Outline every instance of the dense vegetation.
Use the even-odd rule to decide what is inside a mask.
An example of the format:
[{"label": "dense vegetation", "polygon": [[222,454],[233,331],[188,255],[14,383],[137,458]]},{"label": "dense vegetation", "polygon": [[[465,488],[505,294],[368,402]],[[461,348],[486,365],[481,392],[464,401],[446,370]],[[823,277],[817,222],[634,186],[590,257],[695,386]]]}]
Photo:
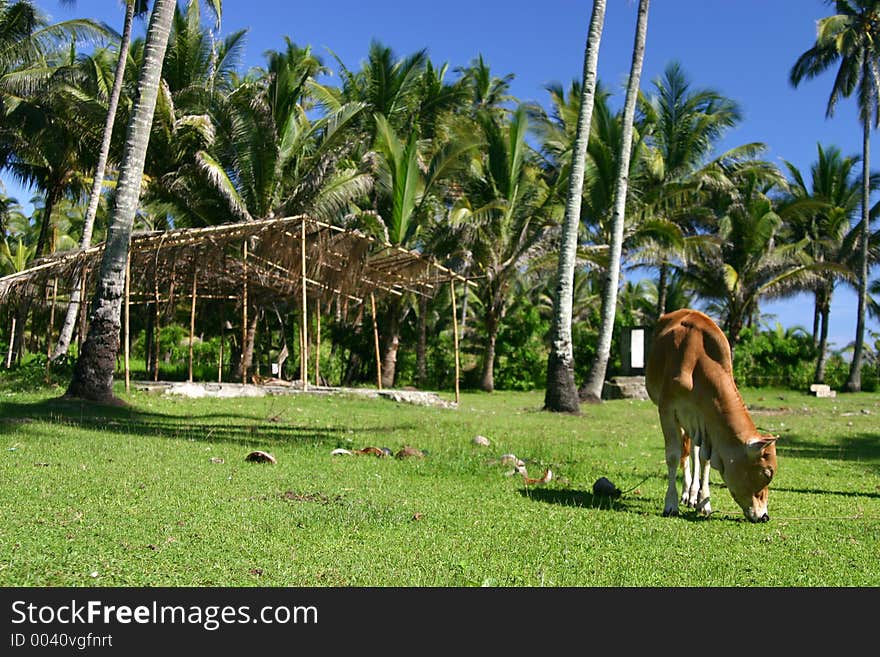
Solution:
[{"label": "dense vegetation", "polygon": [[[453,71],[421,51],[400,56],[385,44],[373,42],[359,68],[333,61],[338,87],[321,82],[330,65],[301,43],[266,52],[264,66],[242,72],[243,33],[221,34],[196,0],[177,8],[166,52],[135,228],[158,230],[305,213],[435,257],[475,282],[460,300],[464,386],[526,390],[544,386],[559,237],[580,99],[580,82],[549,85],[546,107],[522,103],[508,93],[513,74],[494,72],[481,56]],[[846,377],[845,352],[832,352],[825,342],[831,301],[836,285],[860,286],[862,246],[876,263],[878,233],[865,242],[861,228],[861,158],[844,154],[832,144],[820,145],[811,171],[778,167],[763,158],[765,144],[745,144],[720,154],[715,146],[743,117],[736,101],[711,88],[694,88],[680,64],[671,61],[662,76],[644,85],[636,113],[622,250],[622,277],[614,341],[625,326],[650,326],[662,312],[688,306],[703,308],[718,320],[736,351],[739,378],[750,385],[805,386],[816,380],[842,387]],[[0,0],[0,171],[35,189],[34,210],[28,217],[17,200],[0,194],[1,273],[23,270],[37,257],[83,245],[89,198],[106,120],[120,37],[86,20],[50,26],[32,2]],[[585,380],[596,349],[621,140],[621,115],[600,83],[595,98],[583,185],[578,264],[573,291],[575,373],[579,384]],[[425,304],[407,297],[382,303],[380,329],[384,384],[450,389],[453,377],[451,299],[447,290]],[[295,305],[251,309],[257,325],[252,363],[243,362],[235,303],[200,306],[195,378],[216,379],[220,350],[225,348],[225,379],[268,373],[283,344],[297,345],[297,321],[278,321],[297,312]],[[67,375],[82,325],[74,320],[74,342],[67,360],[56,350],[65,301],[56,308],[16,299],[0,308],[0,345],[23,380],[40,371],[58,381]],[[142,306],[133,316],[135,376],[149,376],[158,366],[164,379],[186,377],[188,308],[168,308],[157,336],[153,309]],[[331,315],[322,318],[322,372],[329,383],[355,384],[376,381],[372,337],[365,325],[342,325]],[[806,292],[815,298],[815,322],[810,332],[781,333],[762,320],[761,301]],[[118,126],[109,145],[107,180],[97,208],[92,242],[105,238],[125,133]],[[136,38],[130,44],[115,125],[129,124],[145,42]],[[861,389],[875,390],[878,378],[878,336],[867,336]],[[299,378],[291,357],[281,375]],[[619,349],[613,348],[610,375],[619,369]],[[216,316],[228,316],[233,323],[223,333]],[[873,174],[867,182],[873,190],[880,182]]]}]

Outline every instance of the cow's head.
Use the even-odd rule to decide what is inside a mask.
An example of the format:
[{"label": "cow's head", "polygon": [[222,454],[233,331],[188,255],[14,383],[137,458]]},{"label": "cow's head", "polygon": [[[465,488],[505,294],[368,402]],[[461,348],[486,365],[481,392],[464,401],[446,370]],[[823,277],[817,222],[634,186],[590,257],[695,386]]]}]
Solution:
[{"label": "cow's head", "polygon": [[769,492],[769,485],[777,470],[776,446],[777,436],[758,435],[747,441],[744,447],[744,453],[739,461],[725,468],[724,479],[733,497],[742,509],[746,518],[752,522],[766,522],[770,519],[767,511]]}]

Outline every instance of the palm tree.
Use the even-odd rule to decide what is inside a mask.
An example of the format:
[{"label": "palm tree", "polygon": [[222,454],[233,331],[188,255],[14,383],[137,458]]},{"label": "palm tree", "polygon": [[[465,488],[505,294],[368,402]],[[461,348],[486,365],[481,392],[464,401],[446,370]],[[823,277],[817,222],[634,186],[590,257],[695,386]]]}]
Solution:
[{"label": "palm tree", "polygon": [[714,301],[722,314],[721,324],[733,353],[748,320],[758,315],[758,303],[762,298],[785,295],[811,282],[810,276],[816,268],[805,248],[805,239],[795,243],[785,239],[784,227],[787,219],[809,209],[810,205],[782,203],[771,194],[786,185],[780,171],[762,162],[737,165],[738,170],[727,171],[727,177],[736,185],[733,190],[716,194],[712,202],[717,218],[717,229],[713,240],[703,242],[699,249],[699,256],[691,259],[683,271],[685,279],[704,299]]},{"label": "palm tree", "polygon": [[[357,102],[340,103],[328,108],[320,118],[311,118],[307,110],[314,92],[330,98],[328,90],[321,90],[314,79],[325,68],[309,48],[301,48],[288,40],[285,51],[267,53],[267,68],[242,81],[226,95],[218,94],[209,115],[216,134],[193,153],[174,155],[176,162],[154,191],[156,196],[190,218],[190,222],[211,223],[213,217],[230,215],[242,220],[261,219],[304,213],[332,223],[347,211],[354,200],[367,194],[372,186],[372,178],[349,160],[358,143],[350,139],[351,132],[362,117],[365,105]],[[236,374],[244,379],[250,367],[259,313],[255,307]],[[159,152],[172,152],[179,142],[170,136],[163,139],[168,148]],[[224,211],[212,210],[219,200]]]},{"label": "palm tree", "polygon": [[790,72],[790,83],[796,87],[802,80],[814,78],[840,62],[826,107],[826,117],[831,118],[839,98],[856,94],[859,116],[862,127],[862,184],[858,311],[853,356],[846,386],[847,390],[855,392],[861,390],[861,373],[868,291],[870,218],[870,166],[869,158],[871,129],[880,125],[880,0],[835,0],[836,14],[817,20],[817,35],[815,44],[798,58]]},{"label": "palm tree", "polygon": [[637,97],[646,41],[649,0],[640,0],[639,4],[636,34],[633,50],[633,56],[623,113],[621,152],[618,164],[615,193],[615,203],[612,221],[613,231],[610,246],[610,259],[602,306],[603,310],[598,349],[586,388],[586,400],[595,401],[600,399],[610,353],[611,341],[615,318],[624,230],[625,215],[633,126]]},{"label": "palm tree", "polygon": [[480,388],[488,392],[494,391],[494,369],[496,341],[511,302],[511,291],[515,282],[546,241],[549,227],[558,221],[559,208],[554,195],[528,156],[528,147],[525,140],[528,126],[525,107],[515,109],[509,121],[500,126],[498,117],[490,113],[482,113],[477,117],[485,140],[485,153],[475,158],[471,166],[471,173],[462,180],[463,194],[452,208],[445,238],[438,240],[441,250],[452,255],[470,253],[472,274],[478,285],[476,295],[481,305],[485,342]]},{"label": "palm tree", "polygon": [[90,326],[66,393],[67,396],[105,402],[115,400],[112,389],[113,374],[119,346],[120,312],[132,226],[139,201],[141,181],[160,82],[162,66],[177,0],[155,0],[147,34],[138,86],[138,97],[134,105],[127,133],[113,209],[92,308]]},{"label": "palm tree", "polygon": [[[784,162],[792,179],[789,188],[793,199],[801,201],[810,200],[816,204],[815,210],[793,217],[788,227],[794,241],[806,240],[808,249],[815,263],[838,263],[853,272],[858,270],[859,249],[861,230],[860,225],[851,221],[857,214],[861,200],[862,183],[854,174],[860,158],[853,156],[844,157],[837,147],[824,148],[817,143],[818,157],[811,167],[811,178],[809,186],[799,169],[789,162]],[[818,274],[812,289],[815,299],[813,338],[818,350],[815,381],[821,384],[824,380],[830,310],[836,283],[841,280],[851,280],[847,272],[830,269]],[[871,189],[877,189],[880,178],[874,173],[870,182]]]},{"label": "palm tree", "polygon": [[[376,184],[380,188],[378,221],[382,228],[384,240],[393,245],[411,249],[425,244],[421,234],[426,230],[429,218],[443,212],[446,198],[444,183],[465,161],[466,156],[477,146],[477,140],[465,134],[445,141],[441,149],[429,142],[431,151],[423,155],[419,152],[419,132],[414,128],[405,142],[399,138],[384,117],[377,115],[374,119],[378,128],[377,149],[381,155],[381,166]],[[395,379],[397,354],[404,299],[396,296],[389,305],[387,324],[384,328],[385,348],[382,357],[382,386],[392,386]]]},{"label": "palm tree", "polygon": [[572,320],[573,286],[578,238],[581,221],[581,201],[583,193],[584,169],[591,128],[592,114],[596,89],[598,56],[605,12],[605,0],[597,0],[593,6],[585,50],[579,111],[570,171],[557,270],[557,283],[551,332],[551,348],[548,358],[548,371],[544,406],[546,410],[573,413],[579,412],[579,399],[574,377],[574,361],[571,332]]},{"label": "palm tree", "polygon": [[[128,56],[134,17],[147,12],[146,0],[125,0],[125,15],[122,36],[120,42],[113,82],[108,99],[107,112],[102,135],[101,145],[89,197],[89,202],[80,241],[80,248],[88,248],[91,244],[94,224],[103,188],[103,183],[111,144],[114,125],[125,76],[125,69]],[[81,290],[78,286],[74,286],[57,342],[50,357],[55,361],[67,354],[79,311]]]},{"label": "palm tree", "polygon": [[[653,81],[654,93],[640,98],[646,165],[640,182],[641,198],[651,216],[668,220],[680,228],[682,238],[697,236],[700,228],[701,201],[698,190],[709,184],[715,164],[706,161],[720,137],[741,120],[741,111],[736,103],[711,89],[693,89],[679,62],[673,62],[666,66],[663,76]],[[656,317],[668,311],[667,290],[671,268],[682,253],[658,243],[654,265],[658,264],[657,301]],[[726,159],[749,152],[756,145],[745,145],[720,156]]]},{"label": "palm tree", "polygon": [[[508,93],[515,74],[509,73],[502,77],[498,77],[492,74],[490,67],[481,53],[467,67],[460,67],[455,70],[462,76],[461,81],[469,99],[469,115],[475,117],[482,112],[499,113],[504,112],[504,105],[515,99]],[[604,14],[604,0],[599,0],[596,4],[600,4]]]}]

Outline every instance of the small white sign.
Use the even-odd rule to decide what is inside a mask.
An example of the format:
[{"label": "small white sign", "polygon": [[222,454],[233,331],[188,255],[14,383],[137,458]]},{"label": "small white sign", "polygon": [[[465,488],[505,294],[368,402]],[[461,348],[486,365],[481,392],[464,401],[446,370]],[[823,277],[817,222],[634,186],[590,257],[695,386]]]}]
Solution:
[{"label": "small white sign", "polygon": [[631,332],[631,361],[630,365],[632,369],[643,368],[645,365],[644,342],[644,329],[633,329]]}]

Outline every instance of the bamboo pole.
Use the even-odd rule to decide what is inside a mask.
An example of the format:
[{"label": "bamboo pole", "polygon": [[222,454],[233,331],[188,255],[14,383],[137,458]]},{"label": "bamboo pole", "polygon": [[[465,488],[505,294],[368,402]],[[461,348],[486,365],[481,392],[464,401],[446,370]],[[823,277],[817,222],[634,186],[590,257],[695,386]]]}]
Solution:
[{"label": "bamboo pole", "polygon": [[381,359],[379,347],[379,340],[376,313],[375,298],[372,291],[370,295],[372,315],[372,319],[377,369],[377,388],[382,391],[382,374]]},{"label": "bamboo pole", "polygon": [[247,310],[248,302],[247,262],[248,253],[247,238],[243,243],[243,285],[242,322],[242,331],[241,354],[240,360],[241,378],[243,384],[247,383],[247,374],[245,366],[245,345],[247,341],[247,334],[248,314]]},{"label": "bamboo pole", "polygon": [[16,326],[16,318],[13,314],[11,325],[9,345],[7,354],[6,363],[6,369],[10,369],[12,356],[14,339]]},{"label": "bamboo pole", "polygon": [[86,322],[87,320],[86,316],[89,308],[85,298],[86,288],[86,282],[87,272],[85,267],[83,267],[80,284],[81,293],[80,296],[81,302],[79,328],[77,339],[77,348],[78,354],[80,353],[85,339]]},{"label": "bamboo pole", "polygon": [[50,315],[47,336],[47,360],[46,369],[49,370],[52,350],[52,338],[54,330],[55,316],[55,310],[57,298],[57,294],[58,282],[57,278],[53,278],[51,303],[50,306]]},{"label": "bamboo pole", "polygon": [[153,358],[154,356],[153,380],[158,382],[159,370],[160,327],[161,318],[160,313],[159,285],[158,283],[158,269],[154,276],[155,317],[154,324],[154,343]]},{"label": "bamboo pole", "polygon": [[189,346],[188,381],[190,384],[193,380],[193,351],[194,341],[195,319],[196,309],[197,287],[197,269],[194,265],[193,269],[192,292],[189,341]]},{"label": "bamboo pole", "polygon": [[221,317],[220,339],[219,350],[218,375],[217,382],[222,384],[223,349],[224,345],[224,336],[225,320]]},{"label": "bamboo pole", "polygon": [[131,252],[129,249],[126,265],[124,293],[124,327],[125,331],[124,356],[124,371],[125,389],[126,393],[130,393],[130,290],[130,276]]},{"label": "bamboo pole", "polygon": [[454,334],[454,347],[455,369],[455,382],[454,386],[455,394],[455,401],[457,405],[460,400],[460,368],[459,345],[458,323],[457,319],[456,298],[455,286],[454,281],[450,280],[451,295],[452,303],[452,314]]},{"label": "bamboo pole", "polygon": [[319,301],[317,305],[316,322],[316,342],[315,365],[315,379],[316,385],[321,385],[320,380],[320,362],[321,340],[321,305]]},{"label": "bamboo pole", "polygon": [[301,223],[301,256],[302,278],[302,339],[301,360],[302,388],[305,392],[308,386],[308,334],[307,295],[307,283],[306,276],[307,272],[306,251],[306,230],[305,219]]}]

